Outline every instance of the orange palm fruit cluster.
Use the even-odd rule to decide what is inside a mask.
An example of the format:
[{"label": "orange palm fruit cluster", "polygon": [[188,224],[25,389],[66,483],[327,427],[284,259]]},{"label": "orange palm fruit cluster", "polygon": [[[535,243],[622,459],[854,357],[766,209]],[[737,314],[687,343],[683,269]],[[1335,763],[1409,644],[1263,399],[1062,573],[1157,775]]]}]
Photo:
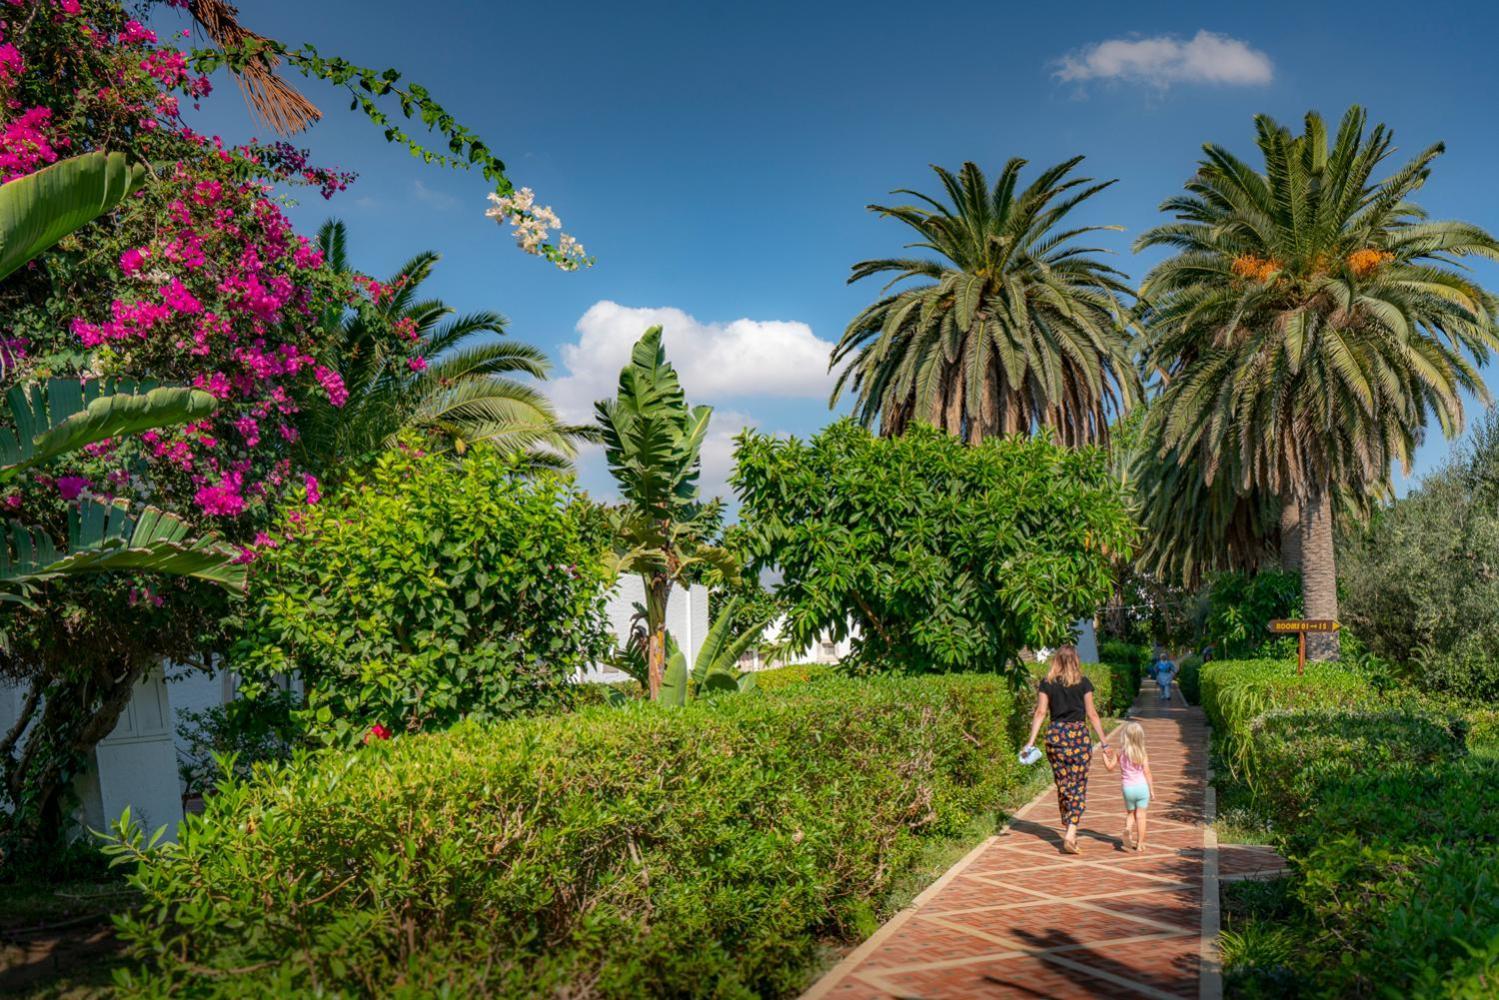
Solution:
[{"label": "orange palm fruit cluster", "polygon": [[1231,267],[1233,273],[1241,277],[1262,281],[1267,280],[1281,269],[1281,265],[1272,259],[1262,258],[1253,254],[1245,254],[1235,258]]},{"label": "orange palm fruit cluster", "polygon": [[1393,259],[1393,254],[1387,251],[1371,248],[1365,248],[1353,252],[1347,259],[1348,265],[1355,275],[1362,277],[1370,273],[1383,264]]}]

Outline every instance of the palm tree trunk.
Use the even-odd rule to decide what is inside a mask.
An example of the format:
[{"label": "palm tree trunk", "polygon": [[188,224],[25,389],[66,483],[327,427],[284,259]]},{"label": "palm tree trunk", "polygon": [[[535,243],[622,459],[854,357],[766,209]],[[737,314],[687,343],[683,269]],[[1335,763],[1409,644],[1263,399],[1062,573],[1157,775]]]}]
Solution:
[{"label": "palm tree trunk", "polygon": [[1301,573],[1302,567],[1301,507],[1293,495],[1284,500],[1281,508],[1279,533],[1281,569],[1285,572]]},{"label": "palm tree trunk", "polygon": [[[1338,612],[1331,490],[1324,486],[1317,489],[1301,506],[1301,542],[1303,597],[1304,611],[1307,618],[1335,620]],[[1312,633],[1307,636],[1307,652],[1310,659],[1325,661],[1338,659],[1338,643],[1336,633]]]}]

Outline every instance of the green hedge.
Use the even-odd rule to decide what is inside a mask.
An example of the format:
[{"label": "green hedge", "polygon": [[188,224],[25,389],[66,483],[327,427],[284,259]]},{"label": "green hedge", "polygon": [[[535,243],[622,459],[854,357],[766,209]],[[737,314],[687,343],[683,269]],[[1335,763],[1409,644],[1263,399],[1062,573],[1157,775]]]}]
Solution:
[{"label": "green hedge", "polygon": [[1203,665],[1202,657],[1198,654],[1194,653],[1182,659],[1179,664],[1177,679],[1177,686],[1186,702],[1191,705],[1201,705],[1201,672]]},{"label": "green hedge", "polygon": [[337,993],[368,995],[557,995],[586,983],[588,996],[785,996],[804,988],[823,939],[851,940],[870,930],[892,882],[911,871],[926,840],[957,834],[1019,783],[1012,732],[1023,709],[999,677],[839,679],[700,702],[674,711],[644,703],[490,726],[463,723],[449,732],[313,756],[225,787],[183,825],[178,847],[140,854],[139,841],[114,848],[125,861],[134,859],[142,907],[120,922],[120,934],[143,966],[125,987],[126,995],[247,996]]},{"label": "green hedge", "polygon": [[1218,730],[1221,750],[1254,765],[1247,770],[1256,806],[1267,818],[1294,870],[1291,885],[1295,907],[1276,924],[1297,943],[1286,970],[1272,972],[1259,994],[1240,986],[1240,995],[1275,995],[1284,982],[1296,982],[1300,996],[1493,997],[1499,968],[1499,763],[1493,756],[1467,755],[1467,738],[1479,727],[1410,691],[1374,692],[1360,675],[1335,665],[1315,667],[1299,678],[1294,663],[1221,661],[1206,664],[1201,671],[1203,703]]},{"label": "green hedge", "polygon": [[757,689],[769,691],[803,684],[813,681],[836,676],[836,672],[831,665],[811,663],[793,664],[755,672]]}]

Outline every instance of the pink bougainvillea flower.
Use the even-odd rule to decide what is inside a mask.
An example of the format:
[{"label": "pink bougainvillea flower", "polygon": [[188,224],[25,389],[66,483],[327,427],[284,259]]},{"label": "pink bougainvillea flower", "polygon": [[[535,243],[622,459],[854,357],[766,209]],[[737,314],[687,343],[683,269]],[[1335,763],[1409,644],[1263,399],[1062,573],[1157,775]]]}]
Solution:
[{"label": "pink bougainvillea flower", "polygon": [[76,500],[84,489],[92,486],[91,480],[81,476],[62,476],[57,479],[55,484],[62,499],[69,502]]},{"label": "pink bougainvillea flower", "polygon": [[419,356],[415,356],[408,359],[408,367],[413,373],[418,373],[426,370],[428,366],[427,361],[424,357]]},{"label": "pink bougainvillea flower", "polygon": [[314,505],[320,502],[321,497],[319,480],[312,474],[304,474],[304,484],[306,491],[306,497],[308,505]]}]

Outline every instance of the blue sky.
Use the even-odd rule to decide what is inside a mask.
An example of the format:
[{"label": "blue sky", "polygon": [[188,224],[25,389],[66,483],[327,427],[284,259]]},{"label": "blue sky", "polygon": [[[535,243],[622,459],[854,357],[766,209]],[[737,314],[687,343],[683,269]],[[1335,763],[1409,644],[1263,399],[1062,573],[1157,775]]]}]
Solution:
[{"label": "blue sky", "polygon": [[[690,399],[717,406],[719,433],[709,446],[705,481],[721,485],[728,463],[728,434],[741,425],[806,434],[828,422],[827,381],[816,360],[878,288],[845,283],[850,263],[900,250],[902,228],[864,210],[896,187],[936,188],[929,166],[975,160],[992,173],[1013,155],[1042,166],[1081,153],[1090,176],[1119,178],[1080,218],[1127,229],[1110,240],[1120,267],[1138,276],[1154,259],[1128,253],[1133,238],[1160,218],[1155,208],[1191,173],[1202,142],[1217,141],[1248,155],[1257,111],[1294,123],[1311,107],[1334,120],[1354,101],[1391,126],[1407,154],[1440,139],[1448,145],[1421,200],[1431,212],[1499,229],[1492,177],[1499,136],[1483,98],[1499,84],[1489,45],[1497,17],[1472,5],[1379,3],[1150,4],[852,3],[430,3],[419,11],[391,0],[243,3],[243,23],[267,35],[374,67],[393,66],[426,87],[505,159],[516,184],[533,188],[598,261],[591,270],[568,274],[515,249],[506,231],[484,217],[486,186],[480,176],[424,166],[392,146],[329,87],[297,80],[327,117],[298,141],[323,162],[360,172],[358,183],[329,203],[306,191],[292,214],[304,232],[332,213],[346,219],[355,266],[383,276],[417,249],[435,249],[444,257],[430,290],[462,310],[496,308],[510,318],[512,336],[544,347],[557,362],[555,396],[572,417],[609,389],[628,340],[653,319],[667,321],[667,349],[682,368]],[[248,117],[232,83],[222,81],[194,123],[235,140],[268,133]],[[1417,474],[1439,463],[1450,447],[1436,431],[1420,455]],[[608,492],[598,456],[589,456],[579,473],[585,486]],[[1482,278],[1499,287],[1499,269],[1480,264]],[[187,26],[163,13],[158,29]]]}]

